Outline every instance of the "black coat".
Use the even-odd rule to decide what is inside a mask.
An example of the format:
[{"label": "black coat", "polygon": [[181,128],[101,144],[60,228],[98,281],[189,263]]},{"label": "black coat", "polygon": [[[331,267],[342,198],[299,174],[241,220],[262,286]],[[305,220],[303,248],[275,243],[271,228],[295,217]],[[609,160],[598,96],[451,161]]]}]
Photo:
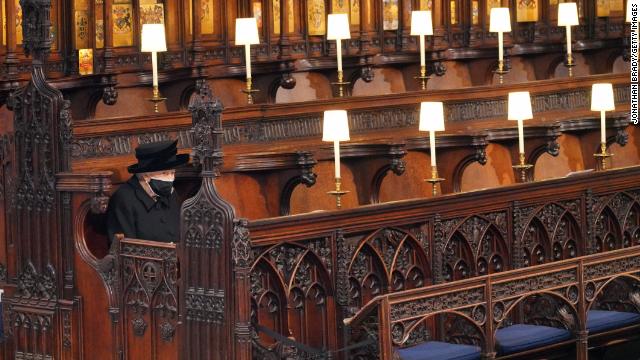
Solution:
[{"label": "black coat", "polygon": [[107,212],[107,233],[111,244],[116,233],[123,233],[124,237],[165,242],[177,242],[179,238],[179,225],[180,207],[175,189],[169,198],[161,198],[157,201],[150,197],[142,187],[138,178],[134,175],[114,193],[110,200]]}]

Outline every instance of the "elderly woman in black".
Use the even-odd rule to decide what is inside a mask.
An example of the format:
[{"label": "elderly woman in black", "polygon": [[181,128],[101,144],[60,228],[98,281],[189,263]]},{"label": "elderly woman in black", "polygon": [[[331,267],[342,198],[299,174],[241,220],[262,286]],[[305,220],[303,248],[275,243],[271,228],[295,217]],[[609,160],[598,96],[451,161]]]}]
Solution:
[{"label": "elderly woman in black", "polygon": [[164,141],[144,144],[136,148],[135,153],[138,163],[129,166],[128,171],[134,175],[111,196],[107,212],[107,231],[110,243],[115,234],[122,233],[125,237],[166,242],[176,242],[179,238],[179,224],[180,206],[173,185],[176,167],[188,162],[189,154],[177,154],[177,141]]}]

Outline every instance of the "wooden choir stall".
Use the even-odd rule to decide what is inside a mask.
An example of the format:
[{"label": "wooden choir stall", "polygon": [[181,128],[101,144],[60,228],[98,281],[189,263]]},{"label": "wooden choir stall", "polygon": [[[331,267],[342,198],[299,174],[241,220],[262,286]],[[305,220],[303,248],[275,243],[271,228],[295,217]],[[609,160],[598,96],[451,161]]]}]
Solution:
[{"label": "wooden choir stall", "polygon": [[[2,328],[0,360],[272,359],[437,360],[486,359],[640,359],[640,129],[637,123],[637,36],[639,4],[631,0],[75,0],[0,0],[0,215],[0,275]],[[176,138],[179,154],[191,154],[189,163],[177,169],[173,189],[180,199],[179,242],[106,236],[109,198],[127,181],[137,146]]]}]

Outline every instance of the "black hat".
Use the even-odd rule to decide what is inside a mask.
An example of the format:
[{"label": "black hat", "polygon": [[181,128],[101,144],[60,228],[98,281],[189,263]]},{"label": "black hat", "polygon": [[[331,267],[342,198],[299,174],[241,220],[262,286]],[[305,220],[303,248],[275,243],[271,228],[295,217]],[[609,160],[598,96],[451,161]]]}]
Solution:
[{"label": "black hat", "polygon": [[173,141],[166,141],[156,142],[139,145],[135,150],[135,155],[138,161],[138,163],[130,165],[128,168],[128,173],[135,173],[152,172],[173,169],[178,166],[187,163],[189,159],[189,154],[177,154],[177,140]]}]

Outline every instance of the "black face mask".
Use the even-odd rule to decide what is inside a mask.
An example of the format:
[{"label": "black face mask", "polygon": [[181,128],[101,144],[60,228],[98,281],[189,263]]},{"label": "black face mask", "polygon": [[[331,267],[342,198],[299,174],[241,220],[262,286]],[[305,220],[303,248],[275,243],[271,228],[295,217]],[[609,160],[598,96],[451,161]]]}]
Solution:
[{"label": "black face mask", "polygon": [[173,182],[171,181],[166,181],[154,179],[149,180],[149,184],[151,188],[154,192],[155,193],[160,196],[168,197],[171,195],[173,186]]}]

